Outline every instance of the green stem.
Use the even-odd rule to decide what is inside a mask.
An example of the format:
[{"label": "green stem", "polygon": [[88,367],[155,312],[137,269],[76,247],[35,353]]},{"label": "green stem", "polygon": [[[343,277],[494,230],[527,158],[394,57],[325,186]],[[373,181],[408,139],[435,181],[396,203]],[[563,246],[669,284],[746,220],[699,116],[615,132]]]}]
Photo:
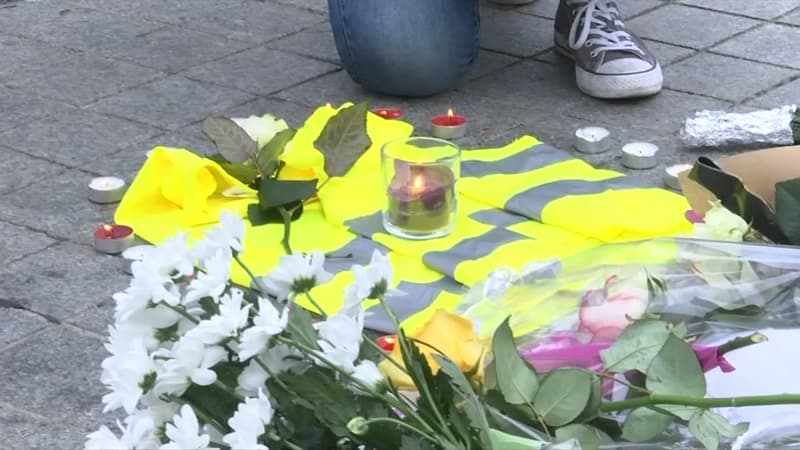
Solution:
[{"label": "green stem", "polygon": [[800,404],[800,394],[786,394],[755,396],[708,398],[703,398],[653,393],[647,396],[637,397],[620,401],[603,403],[599,408],[600,412],[610,412],[626,410],[654,405],[678,405],[702,408],[740,407],[788,404]]},{"label": "green stem", "polygon": [[440,447],[442,443],[434,436],[423,431],[409,424],[399,420],[391,418],[376,418],[374,419],[369,419],[365,420],[364,424],[368,426],[374,423],[390,423],[413,432],[435,444]]},{"label": "green stem", "polygon": [[242,395],[238,393],[230,387],[223,383],[218,379],[212,384],[219,388],[227,393],[232,396],[240,402],[242,402],[246,399]]},{"label": "green stem", "polygon": [[277,207],[278,211],[283,219],[284,228],[284,232],[283,237],[281,243],[283,245],[284,249],[287,254],[292,254],[293,252],[290,245],[290,233],[292,216],[294,211],[294,207],[291,211],[283,207]]},{"label": "green stem", "polygon": [[288,440],[281,440],[282,444],[286,447],[293,450],[304,450],[303,448],[296,444]]},{"label": "green stem", "polygon": [[[190,402],[180,397],[173,395],[167,395],[166,400],[182,405],[189,405],[195,414],[200,420],[213,427],[220,433],[224,434],[228,432],[228,429],[226,428],[209,414],[196,405],[194,405]],[[163,397],[162,400],[165,400]]]},{"label": "green stem", "polygon": [[366,343],[374,349],[379,351],[384,357],[386,359],[395,366],[403,372],[408,374],[408,370],[396,360],[394,358],[391,354],[386,354],[382,348],[375,342],[367,336],[363,336]]},{"label": "green stem", "polygon": [[170,305],[165,302],[161,302],[161,304],[174,311],[188,320],[195,324],[199,324],[199,320],[195,317],[189,314],[184,308]]},{"label": "green stem", "polygon": [[730,352],[755,344],[761,343],[766,341],[767,337],[760,333],[755,333],[748,336],[736,338],[718,347],[718,353],[721,357]]},{"label": "green stem", "polygon": [[268,293],[266,288],[263,284],[260,278],[256,276],[252,270],[247,266],[237,253],[234,253],[234,258],[235,260],[251,279],[259,290],[263,295],[267,295]]},{"label": "green stem", "polygon": [[290,392],[290,390],[286,384],[278,377],[276,373],[269,368],[264,362],[260,360],[257,355],[254,360],[258,366],[268,374],[270,378],[275,380],[282,388],[288,392]]}]

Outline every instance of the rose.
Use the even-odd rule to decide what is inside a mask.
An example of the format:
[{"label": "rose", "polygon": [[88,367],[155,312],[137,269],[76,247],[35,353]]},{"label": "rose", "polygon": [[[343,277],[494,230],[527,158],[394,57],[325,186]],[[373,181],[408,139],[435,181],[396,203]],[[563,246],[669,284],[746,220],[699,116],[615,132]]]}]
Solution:
[{"label": "rose", "polygon": [[579,314],[580,318],[579,332],[592,334],[592,342],[615,340],[632,321],[641,318],[646,311],[649,293],[643,286],[645,282],[641,277],[623,279],[617,275],[613,275],[606,280],[603,288],[586,291],[582,298]]},{"label": "rose", "polygon": [[287,123],[282,119],[278,119],[270,114],[266,114],[260,117],[252,115],[245,119],[239,118],[233,118],[232,120],[248,134],[251,138],[257,142],[259,150],[265,145],[279,132],[288,128]]},{"label": "rose", "polygon": [[742,241],[749,231],[750,227],[741,217],[731,212],[726,207],[722,206],[720,201],[712,202],[712,208],[707,211],[704,217],[704,223],[695,223],[694,228],[694,236],[698,238],[725,241]]}]

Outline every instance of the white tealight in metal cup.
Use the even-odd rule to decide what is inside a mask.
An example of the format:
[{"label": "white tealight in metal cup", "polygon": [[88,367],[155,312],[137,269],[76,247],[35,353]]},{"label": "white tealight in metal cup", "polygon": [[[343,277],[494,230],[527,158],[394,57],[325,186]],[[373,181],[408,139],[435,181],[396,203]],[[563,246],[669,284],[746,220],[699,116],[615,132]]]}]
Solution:
[{"label": "white tealight in metal cup", "polygon": [[577,150],[583,153],[601,153],[608,150],[610,141],[610,131],[602,127],[591,126],[589,127],[579,128],[575,133],[575,141],[574,145]]},{"label": "white tealight in metal cup", "polygon": [[646,142],[632,142],[622,147],[623,154],[622,163],[626,168],[641,170],[653,168],[658,165],[658,161],[657,154],[659,149],[656,145]]},{"label": "white tealight in metal cup", "polygon": [[670,188],[678,191],[682,191],[680,184],[679,175],[683,172],[690,170],[694,167],[689,164],[679,164],[677,165],[673,165],[666,168],[664,174],[664,184]]},{"label": "white tealight in metal cup", "polygon": [[119,202],[125,193],[126,185],[125,181],[120,178],[114,177],[99,177],[91,180],[88,186],[88,198],[91,202],[101,204],[106,204]]}]

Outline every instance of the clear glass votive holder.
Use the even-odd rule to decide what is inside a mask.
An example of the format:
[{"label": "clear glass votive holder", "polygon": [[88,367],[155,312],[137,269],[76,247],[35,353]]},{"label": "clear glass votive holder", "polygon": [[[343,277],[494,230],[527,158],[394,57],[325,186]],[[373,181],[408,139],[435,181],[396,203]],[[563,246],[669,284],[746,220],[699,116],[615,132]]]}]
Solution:
[{"label": "clear glass votive holder", "polygon": [[384,227],[388,233],[403,238],[417,240],[438,238],[449,234],[455,229],[457,208],[456,183],[460,176],[460,149],[457,145],[443,139],[424,137],[411,137],[398,139],[388,142],[382,148],[382,175],[386,197],[386,201],[382,216]]}]

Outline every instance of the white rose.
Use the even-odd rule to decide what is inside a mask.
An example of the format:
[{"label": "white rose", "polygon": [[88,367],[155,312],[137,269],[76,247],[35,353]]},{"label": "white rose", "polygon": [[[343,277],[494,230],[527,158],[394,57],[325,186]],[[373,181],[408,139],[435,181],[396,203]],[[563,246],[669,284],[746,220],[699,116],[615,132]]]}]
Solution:
[{"label": "white rose", "polygon": [[704,223],[695,224],[694,229],[694,236],[699,238],[726,241],[742,241],[749,230],[749,225],[739,216],[731,212],[718,201],[712,203],[712,208],[704,215]]},{"label": "white rose", "polygon": [[265,145],[279,132],[288,128],[287,124],[283,119],[279,119],[269,114],[266,114],[261,117],[255,116],[251,116],[245,119],[237,118],[232,119],[235,123],[245,130],[250,137],[258,143],[259,150]]}]

